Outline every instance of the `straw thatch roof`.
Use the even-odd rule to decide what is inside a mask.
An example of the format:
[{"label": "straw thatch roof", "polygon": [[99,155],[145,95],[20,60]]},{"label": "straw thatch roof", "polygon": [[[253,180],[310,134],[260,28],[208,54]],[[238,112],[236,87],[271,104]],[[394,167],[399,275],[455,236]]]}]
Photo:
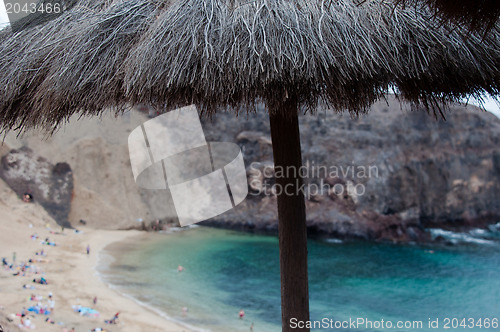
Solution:
[{"label": "straw thatch roof", "polygon": [[81,0],[75,7],[50,22],[14,33],[7,29],[0,33],[0,84],[4,87],[0,92],[0,125],[2,129],[57,125],[74,113],[96,114],[109,107],[121,108],[138,103],[152,104],[162,110],[195,102],[205,113],[228,107],[250,110],[256,101],[263,100],[273,109],[277,109],[288,98],[294,98],[303,106],[313,109],[320,99],[339,111],[361,112],[393,85],[405,99],[430,106],[439,101],[458,100],[467,95],[478,95],[485,92],[498,97],[500,84],[500,39],[498,26],[483,40],[481,36],[470,35],[465,38],[459,30],[448,31],[445,27],[435,27],[428,18],[433,14],[398,7],[380,0],[368,0],[359,6],[351,0],[327,1],[295,0],[137,0],[109,2],[90,0]]},{"label": "straw thatch roof", "polygon": [[488,32],[500,19],[500,1],[496,0],[395,0],[396,4],[408,5],[417,7],[422,5],[427,6],[432,9],[439,19],[445,22],[449,22],[465,27],[474,31]]}]

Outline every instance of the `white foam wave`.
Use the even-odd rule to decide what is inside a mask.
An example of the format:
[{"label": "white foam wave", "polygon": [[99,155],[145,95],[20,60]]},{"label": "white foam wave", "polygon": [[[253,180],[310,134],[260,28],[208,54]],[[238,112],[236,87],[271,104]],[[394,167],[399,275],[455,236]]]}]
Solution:
[{"label": "white foam wave", "polygon": [[492,225],[489,225],[489,227],[490,231],[495,232],[500,232],[500,222],[497,223]]},{"label": "white foam wave", "polygon": [[430,229],[430,232],[433,239],[435,239],[438,237],[442,237],[451,242],[455,244],[460,243],[470,243],[486,245],[491,245],[495,244],[495,241],[490,240],[482,238],[488,234],[488,232],[484,230],[480,229],[474,229],[467,233],[454,232],[442,229]]},{"label": "white foam wave", "polygon": [[160,231],[159,233],[169,234],[182,231],[186,231],[190,229],[194,229],[200,227],[199,225],[191,224],[193,225],[189,225],[181,227],[169,227],[165,230]]},{"label": "white foam wave", "polygon": [[330,238],[323,240],[328,243],[339,244],[343,243],[344,242],[340,239],[334,238]]}]

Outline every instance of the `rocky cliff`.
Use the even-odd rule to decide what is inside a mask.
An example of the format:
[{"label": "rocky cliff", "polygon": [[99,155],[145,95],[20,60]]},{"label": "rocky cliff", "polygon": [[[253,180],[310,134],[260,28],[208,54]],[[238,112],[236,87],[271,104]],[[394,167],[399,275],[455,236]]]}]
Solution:
[{"label": "rocky cliff", "polygon": [[31,203],[35,202],[41,205],[54,220],[59,224],[66,227],[70,226],[68,220],[68,216],[70,211],[73,188],[73,180],[72,171],[69,165],[63,162],[54,165],[44,158],[36,155],[31,149],[24,147],[18,150],[13,149],[1,158],[0,176],[13,190],[20,197],[25,196],[26,203]]},{"label": "rocky cliff", "polygon": [[[342,237],[402,241],[427,239],[425,228],[430,226],[459,227],[499,222],[500,216],[500,119],[475,107],[451,106],[445,120],[437,119],[423,111],[409,111],[409,106],[388,98],[375,104],[369,114],[355,119],[325,110],[301,116],[300,121],[304,167],[299,170],[305,177],[304,193],[307,199],[308,227],[311,233]],[[69,221],[74,224],[84,218],[94,227],[111,228],[124,228],[136,225],[139,218],[148,221],[158,217],[155,212],[172,203],[158,200],[154,193],[138,190],[133,180],[128,159],[127,142],[128,133],[139,124],[147,120],[146,116],[134,111],[118,118],[86,119],[69,123],[63,130],[44,140],[38,135],[26,135],[19,140],[10,135],[6,140],[8,146],[15,148],[27,146],[54,163],[67,162],[73,171],[74,188]],[[238,143],[242,149],[247,169],[250,193],[246,200],[234,209],[203,223],[217,226],[252,230],[275,231],[277,227],[276,192],[281,189],[274,186],[274,178],[292,170],[274,169],[268,119],[264,108],[255,113],[236,117],[232,114],[219,113],[211,119],[202,119],[207,141],[228,141]],[[168,219],[174,218],[175,213],[172,207],[171,214],[160,217]]]},{"label": "rocky cliff", "polygon": [[[367,239],[387,239],[399,241],[424,240],[428,235],[422,230],[431,226],[448,227],[477,226],[500,221],[500,121],[496,116],[473,107],[453,106],[445,113],[446,119],[432,117],[423,110],[410,111],[408,105],[401,105],[392,98],[387,102],[381,101],[375,104],[369,114],[355,119],[325,111],[312,115],[305,115],[300,118],[301,135],[304,166],[301,170],[306,179],[304,189],[307,201],[308,228],[311,232],[343,237],[353,237]],[[272,164],[272,151],[268,124],[264,110],[257,114],[250,114],[235,122],[230,114],[219,114],[214,121],[205,121],[204,127],[208,140],[237,141],[244,151],[251,192],[245,201],[235,209],[205,223],[227,227],[276,230],[277,226],[276,200],[273,176],[282,176],[284,170],[274,170]]]}]

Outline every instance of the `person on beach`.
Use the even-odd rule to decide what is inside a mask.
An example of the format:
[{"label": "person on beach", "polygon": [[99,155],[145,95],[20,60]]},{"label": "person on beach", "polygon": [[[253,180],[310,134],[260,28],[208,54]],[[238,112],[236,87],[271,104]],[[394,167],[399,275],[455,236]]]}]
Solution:
[{"label": "person on beach", "polygon": [[43,277],[39,278],[41,279],[33,279],[34,284],[35,283],[38,283],[43,285],[47,285],[48,284],[47,280]]},{"label": "person on beach", "polygon": [[105,320],[105,323],[108,324],[117,324],[116,320],[117,320],[119,316],[119,312],[117,312],[112,319],[108,320]]},{"label": "person on beach", "polygon": [[90,253],[90,245],[87,245],[86,251],[88,256]]},{"label": "person on beach", "polygon": [[97,296],[95,296],[93,300],[94,307],[97,303]]},{"label": "person on beach", "polygon": [[55,305],[55,301],[52,296],[52,293],[50,293],[48,297],[49,297],[48,301],[48,305],[50,309],[50,312],[54,312]]},{"label": "person on beach", "polygon": [[250,331],[253,331],[254,325],[254,323],[252,322],[250,327]]},{"label": "person on beach", "polygon": [[19,327],[23,328],[21,327],[25,327],[29,329],[30,329],[32,324],[31,325],[31,320],[26,315],[26,318],[21,317],[21,326]]},{"label": "person on beach", "polygon": [[242,319],[244,318],[245,314],[244,310],[242,308],[239,313],[239,318]]},{"label": "person on beach", "polygon": [[33,201],[33,196],[29,193],[25,193],[23,196],[22,200],[26,203],[29,203]]}]

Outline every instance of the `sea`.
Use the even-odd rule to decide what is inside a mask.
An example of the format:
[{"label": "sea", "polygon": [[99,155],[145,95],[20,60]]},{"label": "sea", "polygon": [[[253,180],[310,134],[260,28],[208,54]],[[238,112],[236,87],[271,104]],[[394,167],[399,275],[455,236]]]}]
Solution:
[{"label": "sea", "polygon": [[[295,327],[302,323],[313,325],[313,331],[500,331],[500,223],[487,229],[475,229],[462,233],[436,229],[431,231],[432,236],[442,241],[431,245],[378,243],[332,239],[310,239],[308,245],[308,261],[311,322],[291,322]],[[279,251],[277,237],[204,227],[193,227],[189,229],[175,229],[164,233],[148,234],[137,241],[116,243],[108,247],[101,255],[98,271],[105,282],[126,296],[153,310],[159,315],[196,331],[233,332],[247,331],[281,332]],[[245,311],[244,319],[239,318],[240,309]],[[179,264],[184,270],[178,271]]]}]

